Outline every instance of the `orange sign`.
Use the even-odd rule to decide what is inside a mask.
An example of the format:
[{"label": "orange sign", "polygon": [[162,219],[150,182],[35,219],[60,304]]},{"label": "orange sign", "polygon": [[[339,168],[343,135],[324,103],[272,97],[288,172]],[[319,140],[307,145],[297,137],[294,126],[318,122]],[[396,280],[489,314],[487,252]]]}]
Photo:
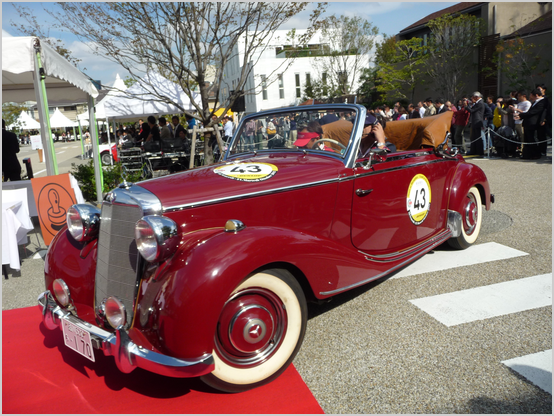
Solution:
[{"label": "orange sign", "polygon": [[64,174],[31,179],[31,182],[44,242],[48,246],[54,237],[66,224],[66,218],[67,210],[74,204],[76,204],[76,199],[70,182],[69,173]]}]

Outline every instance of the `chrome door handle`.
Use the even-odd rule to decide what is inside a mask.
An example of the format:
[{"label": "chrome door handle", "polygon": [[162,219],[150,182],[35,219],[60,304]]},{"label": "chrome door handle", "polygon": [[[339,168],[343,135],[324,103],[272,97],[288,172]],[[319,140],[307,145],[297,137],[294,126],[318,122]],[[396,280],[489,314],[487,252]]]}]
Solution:
[{"label": "chrome door handle", "polygon": [[361,196],[359,197],[365,196],[369,194],[373,191],[373,189],[365,190],[361,189],[357,189],[355,192],[357,196]]}]

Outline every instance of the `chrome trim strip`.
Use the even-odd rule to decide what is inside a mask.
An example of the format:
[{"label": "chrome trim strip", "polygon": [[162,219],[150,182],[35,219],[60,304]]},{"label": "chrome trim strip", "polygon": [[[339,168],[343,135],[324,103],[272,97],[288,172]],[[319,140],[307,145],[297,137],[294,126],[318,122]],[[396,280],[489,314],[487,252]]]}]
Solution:
[{"label": "chrome trim strip", "polygon": [[38,306],[42,309],[43,321],[46,327],[51,330],[61,326],[64,319],[70,322],[90,334],[94,347],[102,350],[106,356],[113,356],[120,371],[128,373],[139,367],[151,372],[172,377],[195,377],[212,372],[215,368],[213,356],[209,354],[198,359],[188,361],[168,356],[147,350],[135,344],[130,338],[128,333],[120,326],[113,334],[80,319],[56,304],[49,290],[45,291],[38,298]]},{"label": "chrome trim strip", "polygon": [[382,255],[374,255],[368,254],[362,251],[358,251],[365,256],[367,260],[377,262],[390,262],[400,260],[409,256],[415,253],[424,250],[428,246],[433,245],[436,240],[442,240],[445,234],[451,232],[451,229],[447,229],[415,246],[408,249],[402,252],[396,252],[388,254]]},{"label": "chrome trim strip", "polygon": [[452,162],[454,159],[441,159],[443,158],[435,160],[422,162],[414,164],[405,165],[374,171],[357,174],[356,173],[355,178],[357,178],[390,172],[405,169],[416,167],[443,162]]},{"label": "chrome trim strip", "polygon": [[216,198],[207,200],[167,207],[163,207],[163,213],[178,211],[191,208],[223,202],[227,202],[240,199],[266,195],[270,194],[283,192],[322,185],[331,184],[345,179],[343,178],[334,178],[325,180],[302,184],[285,187],[266,190],[220,198]]},{"label": "chrome trim strip", "polygon": [[[410,258],[399,264],[391,268],[386,271],[367,279],[357,283],[341,288],[330,291],[324,292],[318,293],[323,296],[332,295],[336,294],[358,287],[385,276],[415,260],[420,256],[425,254],[428,252],[419,252]],[[445,238],[438,241],[429,247],[429,251],[441,244],[448,239],[451,235],[450,230],[445,233]]]},{"label": "chrome trim strip", "polygon": [[267,190],[221,198],[217,198],[179,205],[164,207],[162,213],[173,212],[196,207],[201,206],[209,205],[222,202],[228,202],[240,199],[266,195],[316,186],[328,184],[335,182],[340,182],[357,179],[357,178],[371,175],[384,173],[397,170],[420,166],[433,163],[444,162],[448,160],[439,159],[438,160],[422,162],[414,165],[408,165],[371,172],[344,177],[335,178],[285,187],[271,189]]}]

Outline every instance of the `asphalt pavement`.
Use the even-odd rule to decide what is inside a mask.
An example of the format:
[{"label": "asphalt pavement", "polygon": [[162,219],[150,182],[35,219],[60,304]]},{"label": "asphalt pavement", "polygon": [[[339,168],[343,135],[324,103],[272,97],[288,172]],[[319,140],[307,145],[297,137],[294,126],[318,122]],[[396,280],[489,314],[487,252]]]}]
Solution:
[{"label": "asphalt pavement", "polygon": [[[552,396],[503,363],[507,360],[552,349],[552,309],[550,305],[468,322],[448,327],[417,306],[411,301],[433,296],[480,288],[504,282],[515,282],[528,277],[552,273],[552,158],[549,148],[549,156],[536,161],[473,158],[467,160],[484,169],[496,199],[490,211],[484,213],[482,230],[475,246],[493,243],[521,251],[527,255],[416,274],[405,277],[383,279],[338,296],[324,305],[310,305],[308,325],[304,344],[293,363],[326,413],[552,413]],[[44,290],[43,272],[45,248],[37,226],[36,233],[29,233],[30,243],[21,247],[22,265],[20,272],[10,270],[8,279],[2,282],[2,310],[36,305],[37,296]],[[449,249],[441,246],[423,259],[448,253]]]}]

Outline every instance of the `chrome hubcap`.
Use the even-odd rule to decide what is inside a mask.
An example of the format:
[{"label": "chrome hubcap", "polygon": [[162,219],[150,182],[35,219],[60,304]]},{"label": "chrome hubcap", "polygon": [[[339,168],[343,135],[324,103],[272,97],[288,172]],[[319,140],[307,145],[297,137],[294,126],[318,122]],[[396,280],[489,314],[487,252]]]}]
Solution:
[{"label": "chrome hubcap", "polygon": [[466,203],[465,212],[465,219],[464,228],[467,235],[471,235],[475,229],[476,225],[478,221],[478,207],[475,198],[473,194],[468,194]]},{"label": "chrome hubcap", "polygon": [[243,368],[253,367],[267,361],[278,349],[282,342],[287,326],[287,315],[283,304],[279,297],[270,291],[262,288],[249,288],[235,294],[227,302],[224,307],[219,320],[216,338],[216,347],[221,359],[230,365]]}]

